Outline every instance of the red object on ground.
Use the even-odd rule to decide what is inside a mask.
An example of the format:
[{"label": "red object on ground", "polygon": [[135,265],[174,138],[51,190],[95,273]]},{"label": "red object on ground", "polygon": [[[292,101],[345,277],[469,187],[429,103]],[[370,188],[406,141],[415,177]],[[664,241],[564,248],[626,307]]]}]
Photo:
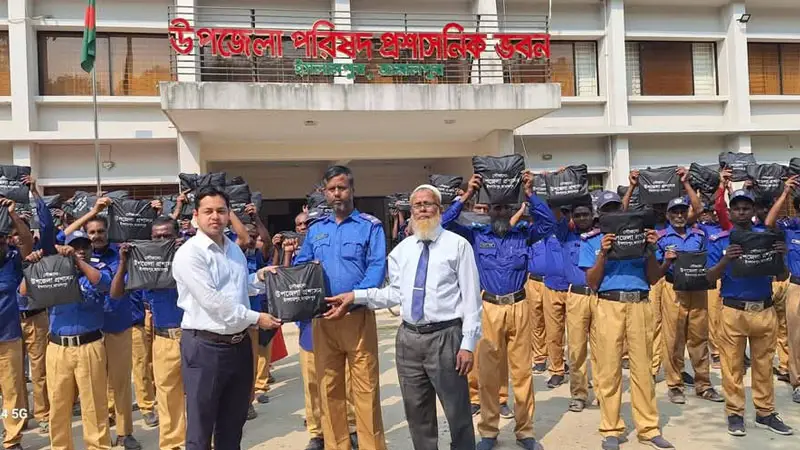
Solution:
[{"label": "red object on ground", "polygon": [[271,359],[271,363],[278,361],[288,356],[288,352],[286,348],[284,339],[282,334],[282,330],[279,328],[271,342],[272,348]]}]

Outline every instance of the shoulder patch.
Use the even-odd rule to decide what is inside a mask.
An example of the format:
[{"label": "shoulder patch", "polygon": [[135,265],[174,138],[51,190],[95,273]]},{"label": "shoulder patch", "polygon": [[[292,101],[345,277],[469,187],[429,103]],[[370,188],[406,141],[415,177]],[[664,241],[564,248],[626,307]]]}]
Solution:
[{"label": "shoulder patch", "polygon": [[714,242],[718,240],[729,236],[731,232],[727,231],[723,231],[719,233],[711,236],[709,237],[710,241]]},{"label": "shoulder patch", "polygon": [[479,248],[485,248],[487,249],[496,248],[496,244],[494,242],[488,241],[486,242],[480,242],[479,244]]},{"label": "shoulder patch", "polygon": [[97,262],[92,265],[97,269],[102,269],[107,267],[107,265],[105,263],[101,262]]},{"label": "shoulder patch", "polygon": [[312,241],[315,242],[324,239],[328,238],[329,235],[326,233],[320,233],[313,236]]},{"label": "shoulder patch", "polygon": [[695,227],[694,229],[693,227],[693,232],[698,235],[703,236],[707,235],[706,234],[705,231],[699,228]]},{"label": "shoulder patch", "polygon": [[588,232],[581,234],[580,236],[582,240],[587,240],[600,234],[601,232],[599,228],[596,228]]},{"label": "shoulder patch", "polygon": [[381,225],[382,221],[376,217],[366,213],[361,213],[360,212],[359,217],[368,221],[376,225]]}]

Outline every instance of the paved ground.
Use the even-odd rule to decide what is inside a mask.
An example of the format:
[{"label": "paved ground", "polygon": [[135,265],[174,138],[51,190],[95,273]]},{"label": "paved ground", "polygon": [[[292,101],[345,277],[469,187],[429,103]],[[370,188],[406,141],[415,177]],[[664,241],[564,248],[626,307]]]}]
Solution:
[{"label": "paved ground", "polygon": [[[741,438],[730,437],[726,432],[723,405],[702,401],[689,394],[687,404],[679,407],[668,402],[665,395],[666,386],[662,381],[657,387],[659,406],[664,435],[679,449],[718,449],[723,450],[744,449],[795,450],[800,448],[800,435],[785,437],[754,427],[752,403],[748,404],[747,418],[748,436]],[[271,393],[271,404],[255,406],[260,416],[246,424],[243,448],[254,450],[303,450],[308,439],[303,426],[303,392],[297,353],[296,327],[289,325],[284,329],[290,356],[276,365],[274,371],[276,382]],[[569,393],[567,384],[550,391],[546,386],[546,375],[535,376],[536,401],[535,434],[547,450],[600,449],[600,438],[597,432],[599,409],[595,407],[578,414],[566,411]],[[400,392],[394,367],[394,337],[398,319],[384,313],[379,316],[379,339],[383,417],[389,449],[404,450],[412,448],[404,416]],[[788,385],[776,381],[777,407],[786,422],[800,429],[800,405],[791,402]],[[140,414],[135,412],[135,434],[146,450],[157,450],[157,430],[145,429]],[[501,420],[500,450],[514,450],[513,420]],[[49,449],[47,437],[28,430],[23,441],[26,450],[40,450]],[[449,447],[449,437],[445,420],[440,410],[439,418],[440,422],[441,448]],[[623,396],[623,415],[629,430],[633,429],[628,394]],[[76,439],[76,449],[82,450],[80,422],[76,419],[73,432]],[[623,449],[647,448],[636,442],[636,435],[633,431],[629,436],[632,442],[623,445]],[[720,373],[712,370],[712,381],[717,387],[720,383]]]}]

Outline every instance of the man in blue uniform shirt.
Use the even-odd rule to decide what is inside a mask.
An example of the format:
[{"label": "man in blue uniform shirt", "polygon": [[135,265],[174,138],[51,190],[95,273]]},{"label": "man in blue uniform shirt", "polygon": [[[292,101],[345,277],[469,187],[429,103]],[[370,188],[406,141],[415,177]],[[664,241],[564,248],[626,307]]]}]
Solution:
[{"label": "man in blue uniform shirt", "polygon": [[[597,292],[598,298],[592,331],[596,361],[595,390],[601,406],[600,432],[604,438],[602,446],[604,450],[617,450],[624,439],[625,425],[620,416],[622,388],[622,362],[623,347],[626,343],[630,360],[631,400],[639,440],[659,449],[670,449],[675,448],[660,435],[653,377],[650,370],[652,355],[652,327],[653,315],[648,300],[650,285],[660,278],[659,265],[651,248],[644,257],[625,260],[609,260],[607,255],[616,237],[596,230],[583,235],[579,266],[586,271],[586,281],[588,286]],[[597,202],[600,215],[619,211],[623,205],[617,193],[605,191]],[[652,246],[657,240],[656,231],[648,230],[647,242]]]},{"label": "man in blue uniform shirt", "polygon": [[[352,394],[357,418],[357,430],[359,445],[369,449],[382,450],[386,448],[380,405],[377,330],[374,312],[364,307],[354,307],[343,319],[332,321],[317,319],[313,321],[313,347],[320,388],[324,439],[330,447],[347,450],[351,448],[346,408],[345,366],[350,368]],[[386,266],[386,237],[380,220],[354,209],[354,179],[349,167],[333,166],[327,169],[323,179],[325,197],[334,212],[312,224],[294,264],[318,261],[323,265],[328,297],[359,289],[380,287],[384,281]]]},{"label": "man in blue uniform shirt", "polygon": [[[751,370],[753,399],[756,410],[756,425],[784,435],[792,434],[792,429],[785,424],[774,409],[774,391],[772,371],[772,363],[775,353],[777,326],[777,315],[772,304],[772,277],[733,277],[729,264],[743,254],[741,245],[730,244],[730,232],[726,231],[710,237],[707,277],[710,283],[721,279],[721,294],[723,306],[720,322],[721,334],[720,346],[723,386],[726,398],[726,411],[729,435],[742,436],[746,434],[744,421],[745,395],[743,382],[744,368],[743,353],[749,339],[752,364]],[[755,199],[749,191],[737,190],[730,197],[730,216],[736,230],[755,231],[752,220],[755,213]],[[785,254],[786,246],[784,242],[775,243],[775,250]],[[787,273],[778,279],[786,279]]]},{"label": "man in blue uniform shirt", "polygon": [[527,296],[529,300],[532,316],[531,330],[532,334],[532,369],[534,374],[543,374],[547,369],[548,352],[544,306],[545,287],[544,280],[546,262],[545,257],[547,251],[544,240],[540,240],[529,245],[528,278],[525,287]]},{"label": "man in blue uniform shirt", "polygon": [[[544,278],[543,301],[544,320],[546,331],[547,354],[551,376],[547,383],[548,388],[556,388],[565,382],[564,340],[566,313],[566,301],[569,284],[564,274],[561,242],[555,233],[542,240],[546,253],[545,261],[548,272]],[[563,215],[559,221],[559,228],[567,227],[569,218]]]},{"label": "man in blue uniform shirt", "polygon": [[[719,283],[715,283],[707,292],[708,302],[708,327],[709,331],[708,336],[710,355],[711,367],[715,369],[720,369],[720,364],[718,344],[719,315],[720,317],[722,307],[719,295]],[[713,203],[704,203],[703,210],[699,217],[698,223],[704,231],[707,238],[720,233],[724,230],[719,223],[715,212]]]}]

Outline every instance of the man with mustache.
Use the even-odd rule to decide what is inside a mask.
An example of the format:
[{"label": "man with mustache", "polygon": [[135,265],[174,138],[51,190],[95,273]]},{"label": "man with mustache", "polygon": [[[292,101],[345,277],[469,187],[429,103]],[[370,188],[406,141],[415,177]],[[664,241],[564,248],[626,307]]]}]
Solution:
[{"label": "man with mustache", "polygon": [[[460,214],[464,204],[476,193],[472,181],[464,199],[457,200],[445,214],[444,224],[452,226],[471,243],[476,257],[484,304],[482,321],[483,331],[478,350],[480,388],[481,418],[477,427],[482,438],[476,450],[492,450],[497,443],[500,408],[498,394],[501,384],[509,381],[500,377],[500,365],[509,365],[515,400],[515,433],[518,445],[527,450],[540,449],[533,432],[534,396],[532,391],[531,352],[531,309],[525,291],[528,263],[527,243],[537,241],[552,233],[555,227],[555,218],[548,205],[537,197],[532,190],[532,173],[526,170],[521,177],[534,223],[512,226],[510,221],[515,210],[512,205],[495,204],[489,205],[490,224],[465,227],[451,221]],[[480,188],[481,178],[474,174],[475,185]]]},{"label": "man with mustache", "polygon": [[441,192],[432,185],[420,185],[411,194],[412,221],[414,234],[400,243],[389,255],[389,285],[383,288],[374,288],[342,294],[328,299],[335,307],[325,314],[332,319],[343,317],[352,303],[364,304],[373,309],[386,308],[401,304],[403,321],[397,335],[397,370],[414,449],[419,450],[438,448],[436,397],[440,399],[448,421],[452,442],[450,448],[458,450],[474,450],[475,441],[469,405],[469,393],[466,375],[473,367],[473,353],[481,331],[481,305],[478,273],[472,250],[465,239],[441,227]]}]

